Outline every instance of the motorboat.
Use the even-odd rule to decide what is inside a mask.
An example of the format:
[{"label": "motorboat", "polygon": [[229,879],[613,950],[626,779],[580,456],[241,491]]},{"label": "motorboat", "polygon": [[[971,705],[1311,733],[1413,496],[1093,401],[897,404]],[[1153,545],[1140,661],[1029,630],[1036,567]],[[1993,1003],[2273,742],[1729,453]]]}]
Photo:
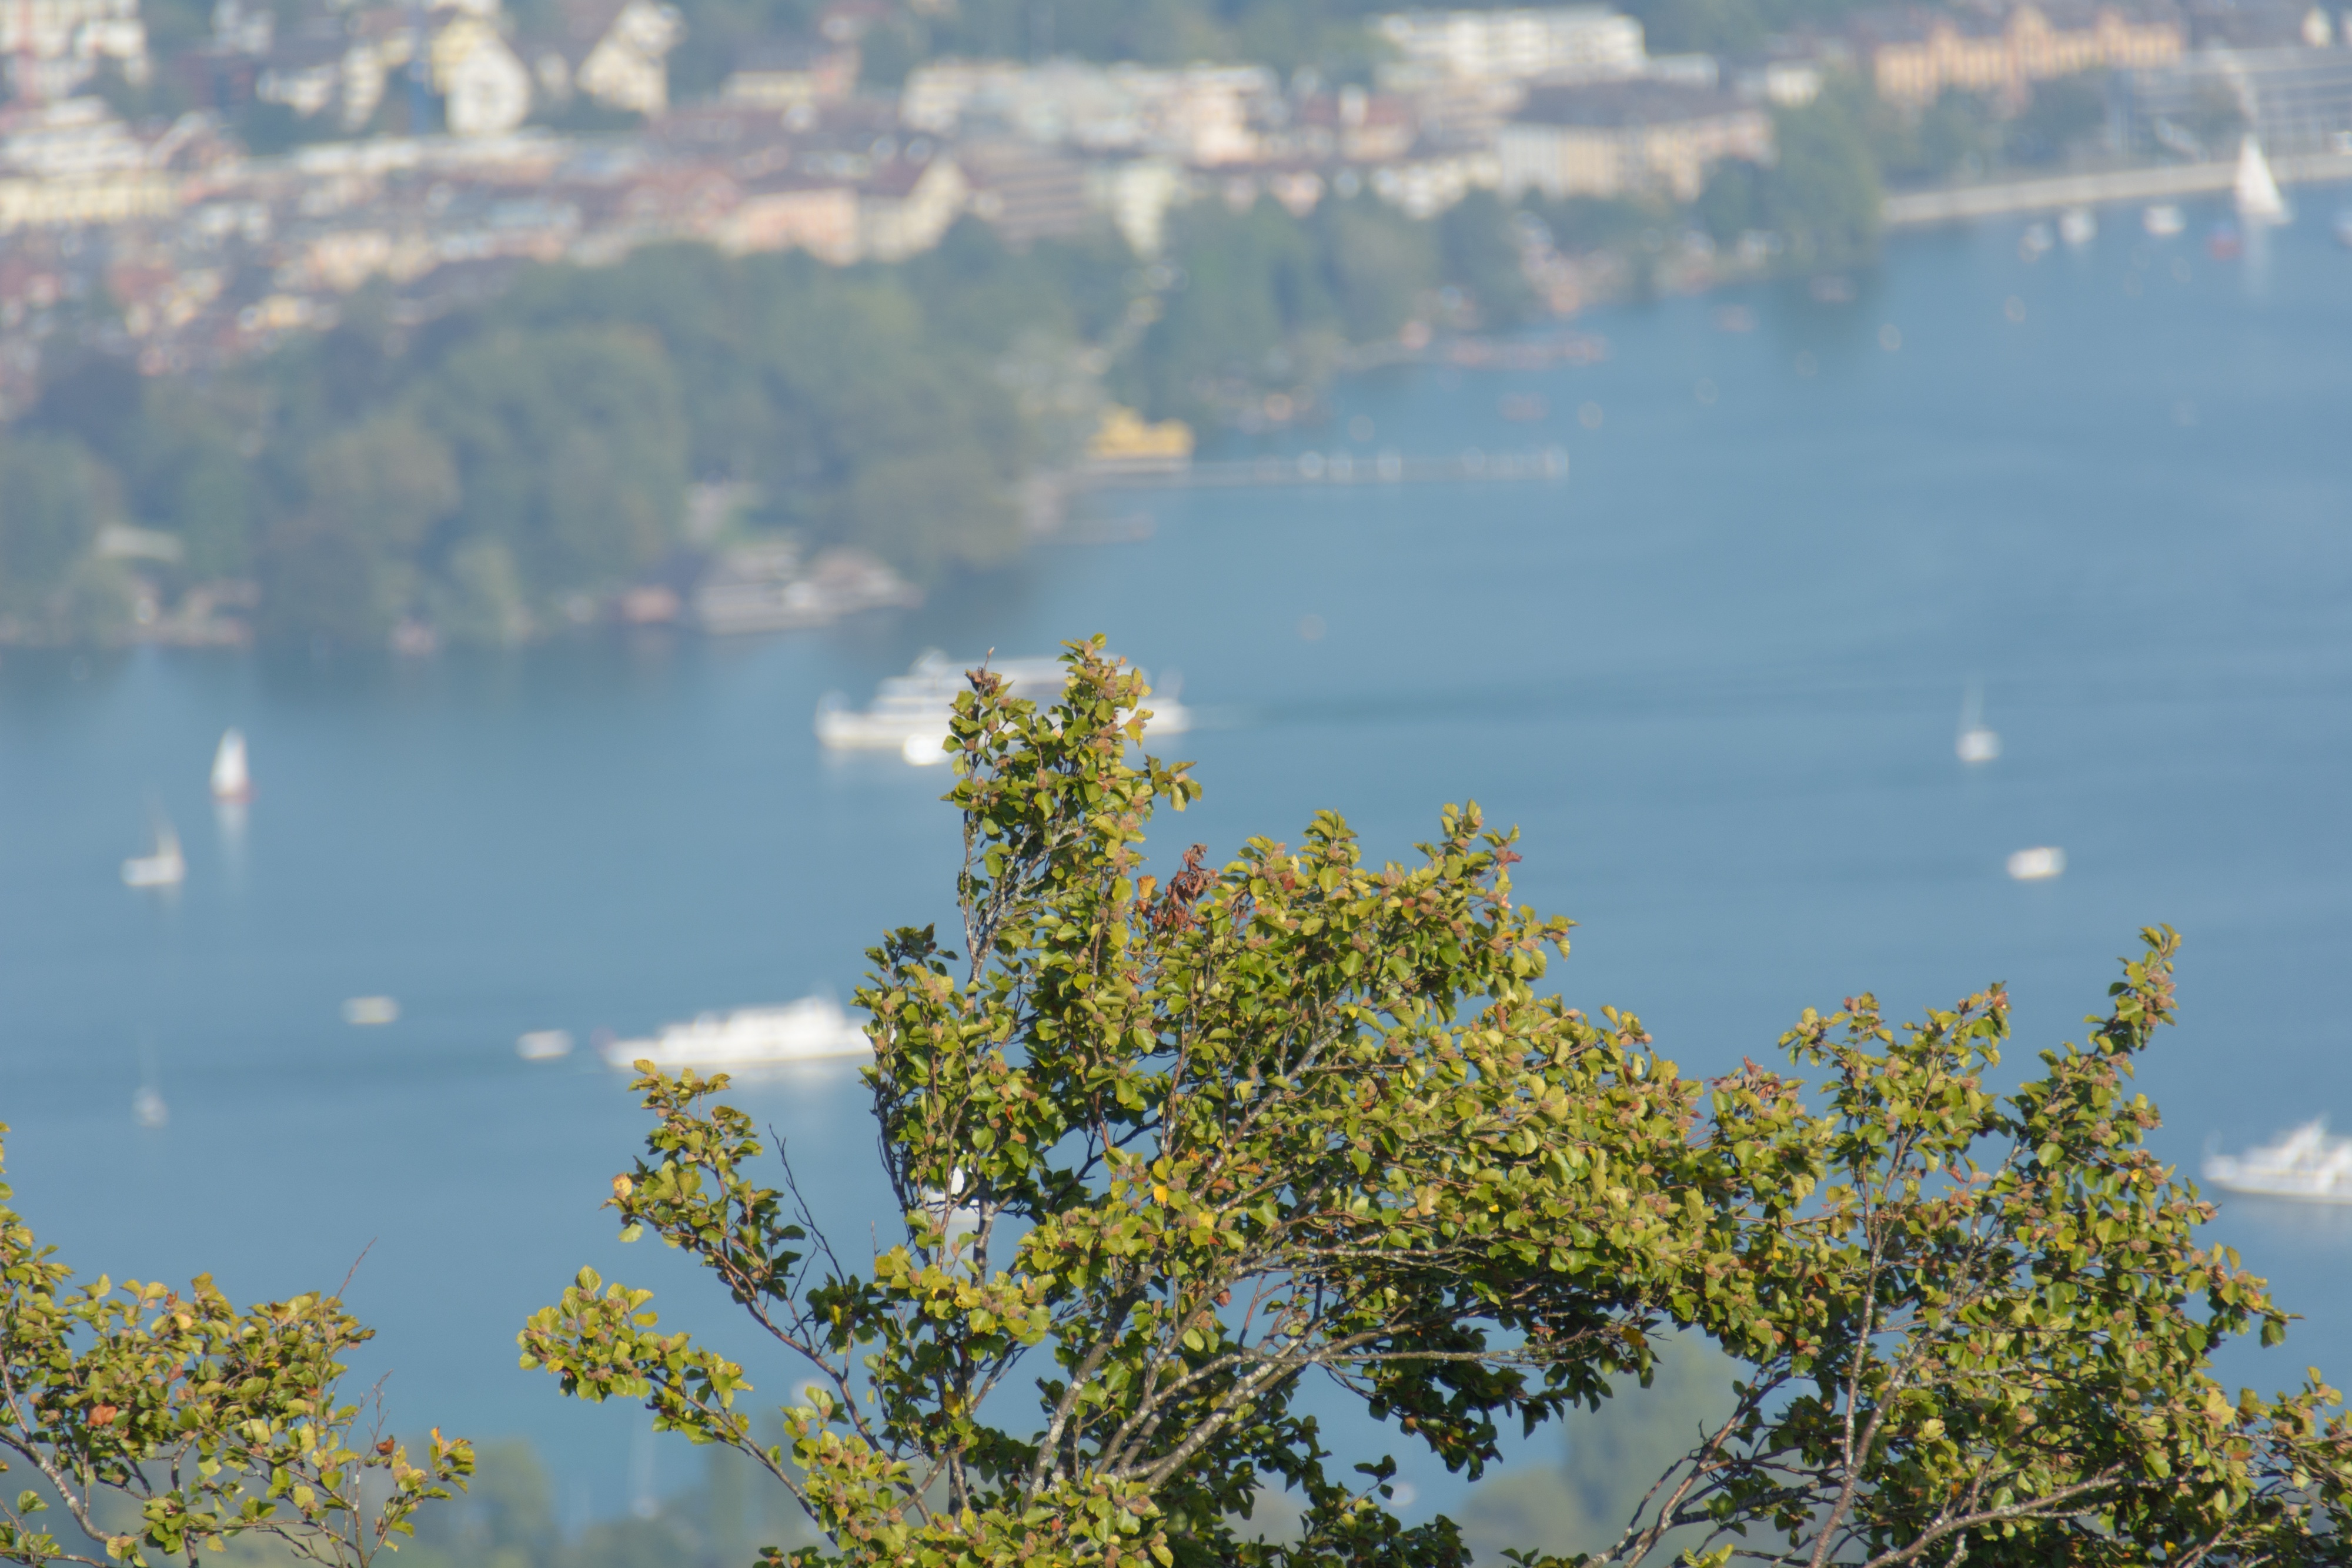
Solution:
[{"label": "motorboat", "polygon": [[[835,750],[898,750],[908,762],[918,765],[942,762],[955,699],[969,687],[965,668],[934,649],[919,657],[906,675],[885,678],[868,707],[854,708],[841,693],[828,693],[819,703],[814,726],[821,745]],[[989,662],[988,669],[1004,682],[1009,694],[1041,702],[1052,700],[1066,685],[1068,668],[1058,660],[1032,658]],[[1181,734],[1190,727],[1190,713],[1176,699],[1179,684],[1171,678],[1165,692],[1153,694],[1145,727],[1147,735]]]},{"label": "motorboat", "polygon": [[568,1056],[573,1049],[574,1040],[568,1031],[561,1030],[544,1030],[526,1032],[519,1037],[516,1048],[518,1056],[523,1060],[535,1061],[559,1060]]},{"label": "motorboat", "polygon": [[2250,134],[2242,141],[2241,153],[2233,187],[2234,204],[2241,219],[2247,224],[2280,225],[2290,221],[2292,214],[2281,193],[2257,138]]},{"label": "motorboat", "polygon": [[210,778],[211,791],[215,800],[223,802],[243,802],[250,800],[252,793],[247,744],[240,729],[231,728],[224,733],[216,749]]},{"label": "motorboat", "polygon": [[2151,237],[2167,238],[2177,236],[2185,231],[2186,217],[2178,204],[2165,203],[2152,204],[2143,209],[2142,219],[2143,229]]},{"label": "motorboat", "polygon": [[871,1054],[872,1045],[863,1027],[829,997],[813,996],[782,1007],[742,1009],[727,1014],[705,1013],[688,1022],[668,1024],[654,1038],[614,1040],[603,1046],[600,1053],[608,1066],[627,1070],[642,1060],[663,1069],[730,1069]]},{"label": "motorboat", "polygon": [[2021,881],[2052,880],[2063,874],[2067,860],[2062,848],[2040,846],[2018,851],[2009,856],[2006,864],[2007,873],[2011,879]]},{"label": "motorboat", "polygon": [[2069,246],[2080,248],[2095,237],[2097,227],[2094,214],[2087,207],[2077,206],[2066,209],[2061,215],[2058,224],[2059,237]]},{"label": "motorboat", "polygon": [[2050,228],[2046,224],[2036,222],[2028,225],[2021,236],[2019,246],[2021,258],[2029,261],[2036,260],[2052,247],[2054,242]]},{"label": "motorboat", "polygon": [[160,1092],[153,1085],[142,1083],[132,1097],[132,1112],[135,1122],[142,1128],[159,1129],[169,1124],[169,1107]]},{"label": "motorboat", "polygon": [[1983,723],[1981,692],[1972,685],[1966,693],[1956,744],[1956,753],[1962,762],[1972,766],[1988,763],[1999,758],[2001,748],[2000,737]]},{"label": "motorboat", "polygon": [[186,867],[184,857],[175,831],[167,821],[157,825],[155,847],[151,854],[126,859],[121,864],[121,874],[125,885],[135,888],[175,888],[184,881]]},{"label": "motorboat", "polygon": [[2352,209],[2347,209],[2337,214],[2334,225],[2334,233],[2338,244],[2347,248],[2352,248]]},{"label": "motorboat", "polygon": [[2300,1124],[2269,1145],[2255,1147],[2240,1155],[2209,1155],[2201,1168],[2206,1179],[2229,1191],[2324,1203],[2352,1203],[2352,1139],[2328,1136],[2325,1117]]}]

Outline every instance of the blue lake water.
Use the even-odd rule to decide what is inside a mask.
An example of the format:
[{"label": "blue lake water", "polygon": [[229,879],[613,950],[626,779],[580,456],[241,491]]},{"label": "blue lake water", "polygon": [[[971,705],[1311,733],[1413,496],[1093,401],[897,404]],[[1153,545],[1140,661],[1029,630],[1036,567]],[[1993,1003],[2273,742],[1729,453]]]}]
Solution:
[{"label": "blue lake water", "polygon": [[[1445,802],[1471,798],[1526,831],[1520,895],[1583,923],[1557,983],[1580,1005],[1631,1007],[1692,1071],[1763,1060],[1799,1009],[1873,988],[1901,1015],[2005,979],[2017,999],[2017,1060],[2078,1031],[2141,924],[2180,927],[2185,1014],[2142,1078],[2169,1115],[2158,1148],[2182,1162],[2352,1103],[2352,1031],[2336,1008],[2352,894],[2352,256],[2328,241],[2326,194],[2304,192],[2305,222],[2228,264],[2113,209],[2086,249],[2021,260],[2018,222],[1904,238],[1843,306],[1780,287],[1595,313],[1606,362],[1530,373],[1412,368],[1344,384],[1332,423],[1247,450],[1375,448],[1431,455],[1557,443],[1572,457],[1567,482],[1137,494],[1110,504],[1154,521],[1143,542],[1043,548],[1019,567],[927,609],[813,634],[725,644],[656,636],[402,665],[184,653],[0,656],[0,1104],[19,1208],[85,1270],[172,1279],[209,1268],[242,1300],[351,1281],[400,1426],[534,1437],[563,1472],[574,1511],[617,1504],[641,1417],[572,1406],[515,1364],[514,1329],[584,1263],[656,1288],[679,1322],[722,1326],[726,1307],[657,1249],[620,1247],[597,1206],[640,1131],[621,1082],[587,1061],[518,1061],[523,1030],[640,1031],[701,1009],[849,990],[885,927],[947,916],[955,838],[939,770],[821,755],[808,719],[826,689],[863,695],[924,648],[1027,654],[1094,630],[1154,670],[1181,669],[1205,801],[1161,825],[1161,847],[1295,833],[1316,807],[1345,810],[1381,855],[1405,853]],[[2276,1385],[2315,1360],[2352,1377],[2352,1215],[2232,1201],[2215,1228],[2306,1317],[2283,1354],[2236,1357],[2228,1370]],[[838,1070],[744,1090],[743,1100],[786,1135],[835,1223],[861,1231],[883,1208],[859,1088]],[[175,898],[131,893],[115,874],[158,809],[178,822],[192,869]],[[217,821],[204,789],[212,744],[229,724],[250,737],[258,793],[241,832]],[[1971,680],[2006,750],[1982,769],[1954,759],[1955,719]],[[2056,882],[2012,883],[2003,857],[2044,843],[2068,856]],[[396,996],[397,1025],[347,1028],[343,998]],[[130,1108],[144,1071],[170,1102],[170,1125],[142,1130]],[[1460,1487],[1406,1454],[1423,1507],[1458,1503]],[[1541,393],[1548,418],[1506,423],[1507,393]],[[686,1480],[692,1460],[663,1448],[657,1485]],[[781,1396],[786,1369],[755,1357],[752,1376]],[[1722,329],[1723,305],[1747,305],[1753,330]]]}]

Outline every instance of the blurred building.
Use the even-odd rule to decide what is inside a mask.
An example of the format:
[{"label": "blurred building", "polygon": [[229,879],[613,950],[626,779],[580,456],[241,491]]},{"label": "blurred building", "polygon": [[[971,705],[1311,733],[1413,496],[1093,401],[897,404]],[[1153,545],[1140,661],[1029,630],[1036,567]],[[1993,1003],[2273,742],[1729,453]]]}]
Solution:
[{"label": "blurred building", "polygon": [[160,134],[132,130],[95,97],[17,108],[0,113],[0,230],[104,225],[170,216],[179,209],[183,181],[181,168],[208,140],[202,117],[189,116]]},{"label": "blurred building", "polygon": [[1993,95],[2013,104],[2025,100],[2034,81],[2097,70],[2149,68],[2179,60],[2186,47],[2187,28],[2179,14],[2152,2],[2138,7],[2017,4],[2004,13],[1903,7],[1864,13],[1850,25],[1853,44],[1879,96],[1894,103],[1927,104],[1949,89]]},{"label": "blurred building", "polygon": [[855,47],[823,41],[786,41],[764,43],[744,52],[722,85],[721,96],[726,101],[782,110],[836,101],[847,98],[855,89],[860,67],[860,51]]},{"label": "blurred building", "polygon": [[1374,31],[1396,49],[1404,66],[1430,75],[1472,79],[1608,80],[1642,75],[1646,56],[1641,23],[1599,5],[1540,9],[1418,11],[1379,16]]},{"label": "blurred building", "polygon": [[941,61],[911,71],[899,102],[899,116],[906,128],[939,135],[1007,135],[1096,152],[1149,152],[1202,166],[1248,162],[1259,154],[1260,106],[1279,98],[1275,74],[1255,66],[1199,66],[1171,69],[1057,61],[1033,68],[1003,61]]},{"label": "blurred building", "polygon": [[1685,202],[1697,196],[1711,165],[1727,157],[1769,162],[1772,153],[1770,120],[1763,110],[1726,92],[1653,81],[1632,81],[1571,89],[1543,89],[1531,92],[1517,116],[1500,129],[1495,148],[1502,190],[1510,198],[1533,191],[1553,197],[1581,195],[1610,197],[1656,192]]},{"label": "blurred building", "polygon": [[1087,164],[1057,150],[1004,138],[960,145],[955,157],[971,183],[971,211],[995,229],[1008,246],[1023,249],[1041,238],[1073,238],[1101,226],[1104,219],[1093,194]]},{"label": "blurred building", "polygon": [[0,8],[0,49],[9,56],[12,85],[18,98],[47,99],[64,97],[91,79],[104,63],[112,62],[131,83],[143,83],[150,75],[146,32],[135,0],[13,0]]},{"label": "blurred building", "polygon": [[684,36],[684,20],[676,7],[651,0],[571,0],[560,7],[560,26],[555,31],[520,41],[520,48],[541,98],[558,105],[577,95],[609,108],[656,118],[668,108],[667,57]]}]

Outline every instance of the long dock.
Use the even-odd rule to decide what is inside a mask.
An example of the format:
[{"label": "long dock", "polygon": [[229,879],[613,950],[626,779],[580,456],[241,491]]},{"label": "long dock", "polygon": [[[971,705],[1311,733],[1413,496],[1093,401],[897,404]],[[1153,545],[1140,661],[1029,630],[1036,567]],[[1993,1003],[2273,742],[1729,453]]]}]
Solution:
[{"label": "long dock", "polygon": [[1164,488],[1298,486],[1348,486],[1475,481],[1561,481],[1569,476],[1569,454],[1553,444],[1532,451],[1489,453],[1473,447],[1449,458],[1410,457],[1390,450],[1369,455],[1346,452],[1305,452],[1295,456],[1209,461],[1160,468],[1096,468],[1076,475],[1076,483],[1088,487]]},{"label": "long dock", "polygon": [[[1885,199],[1881,215],[1886,227],[1922,226],[2006,214],[2052,210],[2105,203],[2153,201],[2223,193],[2232,189],[2237,167],[2235,159],[2036,178],[1889,195]],[[2277,156],[2269,161],[2275,179],[2283,185],[2352,180],[2352,152]]]}]

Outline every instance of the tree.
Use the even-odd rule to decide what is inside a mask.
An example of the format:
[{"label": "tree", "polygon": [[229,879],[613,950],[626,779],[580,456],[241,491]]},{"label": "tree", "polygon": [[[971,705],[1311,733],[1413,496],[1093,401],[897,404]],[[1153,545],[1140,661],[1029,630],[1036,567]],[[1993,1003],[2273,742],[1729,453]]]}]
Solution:
[{"label": "tree", "polygon": [[2029,105],[2007,128],[2011,159],[2021,163],[2045,164],[2059,162],[2074,145],[2098,131],[2107,118],[2105,93],[2098,79],[2079,75],[2048,79],[2036,84]]},{"label": "tree", "polygon": [[[546,1367],[577,1397],[645,1399],[660,1427],[744,1449],[800,1499],[847,1563],[1461,1563],[1450,1521],[1405,1528],[1378,1503],[1392,1465],[1346,1483],[1329,1474],[1315,1420],[1294,1408],[1304,1380],[1325,1373],[1449,1464],[1475,1471],[1493,1457],[1502,1420],[1539,1421],[1649,1357],[1643,1326],[1692,1247],[1662,1179],[1680,1165],[1692,1087],[1662,1073],[1630,1019],[1600,1026],[1531,988],[1567,928],[1509,903],[1510,839],[1451,809],[1419,864],[1368,869],[1340,819],[1318,816],[1298,854],[1256,840],[1220,874],[1193,849],[1164,883],[1143,873],[1142,827],[1153,806],[1197,794],[1183,768],[1128,758],[1149,693],[1093,645],[1073,645],[1069,691],[1047,712],[979,675],[951,729],[968,851],[958,883],[969,960],[959,964],[929,930],[900,929],[872,954],[873,1088],[887,1173],[905,1211],[906,1239],[853,1273],[788,1194],[753,1178],[763,1145],[741,1113],[709,1101],[724,1082],[648,1072],[637,1085],[660,1120],[643,1159],[613,1185],[627,1238],[650,1228],[713,1269],[766,1335],[803,1362],[808,1394],[783,1414],[790,1448],[754,1440],[740,1364],[659,1327],[647,1294],[587,1273],[523,1331],[524,1364]],[[1293,1488],[1306,1503],[1302,1540],[1278,1548],[1237,1539],[1262,1482]]]},{"label": "tree", "polygon": [[[59,1562],[100,1568],[197,1557],[260,1539],[321,1568],[362,1568],[412,1532],[417,1509],[462,1487],[473,1466],[469,1445],[435,1433],[418,1464],[399,1443],[359,1430],[362,1405],[339,1403],[340,1358],[372,1336],[331,1295],[308,1294],[237,1312],[205,1275],[183,1294],[160,1284],[100,1280],[81,1287],[6,1203],[10,1190],[0,1183],[0,1453],[35,1473],[12,1502],[0,1499],[0,1559],[33,1566]],[[62,1534],[41,1520],[63,1512]]]},{"label": "tree", "polygon": [[2125,1096],[2134,1061],[2173,1014],[2174,933],[2150,929],[2085,1044],[2042,1053],[2043,1072],[2004,1097],[1983,1083],[2008,1033],[2007,997],[1995,988],[1895,1031],[1866,995],[1827,1019],[1811,1012],[1781,1041],[1797,1064],[1824,1070],[1822,1110],[1806,1109],[1799,1084],[1754,1066],[1714,1084],[1703,1159],[1746,1174],[1738,1263],[1690,1282],[1714,1300],[1675,1304],[1745,1364],[1733,1414],[1660,1478],[1605,1561],[1640,1562],[1667,1529],[1703,1527],[1717,1563],[2067,1564],[2342,1563],[2352,1517],[2352,1437],[2317,1375],[2294,1394],[2228,1397],[2210,1374],[2213,1349],[2251,1329],[2271,1344],[2288,1319],[2227,1249],[2197,1248],[2194,1229],[2212,1213],[2142,1146],[2158,1115],[2144,1095]]},{"label": "tree", "polygon": [[1511,215],[1498,196],[1487,190],[1473,189],[1435,220],[1445,277],[1465,288],[1475,302],[1482,325],[1496,329],[1517,325],[1538,314],[1538,299],[1526,275]]},{"label": "tree", "polygon": [[1850,90],[1833,87],[1805,105],[1777,110],[1774,118],[1778,157],[1765,185],[1767,213],[1772,226],[1787,236],[1793,259],[1809,266],[1841,267],[1869,259],[1876,253],[1882,193],[1877,166],[1870,147],[1864,111],[1851,100]]},{"label": "tree", "polygon": [[[1448,1520],[1407,1528],[1382,1507],[1391,1459],[1341,1482],[1297,1393],[1319,1373],[1447,1465],[1477,1474],[1507,1419],[1531,1426],[1650,1373],[1662,1331],[1705,1336],[1738,1364],[1727,1408],[1646,1492],[1605,1561],[1641,1562],[1675,1531],[1709,1563],[2201,1564],[2342,1562],[2352,1495],[2352,1440],[2326,1387],[2228,1400],[2209,1373],[2215,1346],[2251,1329],[2274,1341],[2286,1318],[2228,1252],[2193,1244],[2207,1210],[2141,1146],[2157,1113],[2122,1085],[2171,1008],[2172,933],[2152,930],[2087,1044],[2046,1053],[2043,1074],[2005,1097],[1984,1087],[2008,1019],[1997,988],[1895,1033],[1865,997],[1784,1037],[1795,1062],[1823,1072],[1819,1112],[1798,1082],[1754,1066],[1705,1086],[1682,1079],[1630,1015],[1591,1019],[1534,989],[1568,925],[1510,904],[1511,838],[1450,807],[1419,863],[1368,870],[1343,821],[1319,814],[1297,852],[1255,839],[1221,872],[1194,846],[1164,881],[1144,871],[1143,828],[1153,808],[1198,794],[1185,768],[1130,756],[1149,692],[1093,643],[1070,645],[1068,690],[1045,712],[978,671],[950,727],[966,850],[957,884],[967,959],[906,928],[872,951],[870,1090],[906,1235],[857,1271],[813,1228],[785,1160],[781,1188],[755,1177],[765,1146],[715,1080],[645,1070],[637,1086],[658,1124],[611,1197],[630,1240],[650,1228],[713,1271],[802,1381],[780,1444],[754,1438],[744,1365],[661,1326],[649,1294],[586,1272],[521,1333],[524,1357],[578,1397],[642,1399],[660,1427],[750,1455],[807,1509],[833,1547],[795,1551],[790,1563],[1461,1564],[1464,1543]],[[1242,1538],[1262,1485],[1298,1493],[1304,1528],[1289,1545]]]},{"label": "tree", "polygon": [[113,477],[79,441],[66,435],[34,434],[8,439],[0,448],[0,618],[14,622],[15,635],[42,641],[102,641],[119,632],[129,620],[128,595],[116,565],[93,554],[100,530],[120,517]]}]

